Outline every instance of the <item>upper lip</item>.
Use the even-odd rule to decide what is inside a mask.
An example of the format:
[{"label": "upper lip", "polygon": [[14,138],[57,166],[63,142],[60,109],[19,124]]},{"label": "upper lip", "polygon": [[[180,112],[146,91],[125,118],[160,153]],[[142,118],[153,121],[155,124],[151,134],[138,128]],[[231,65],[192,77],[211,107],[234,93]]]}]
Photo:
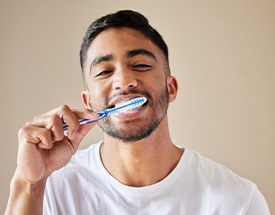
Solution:
[{"label": "upper lip", "polygon": [[109,105],[108,104],[109,108],[112,108],[116,106],[114,105],[121,103],[129,101],[132,99],[142,96],[143,95],[119,95],[121,96],[117,96],[110,100]]}]

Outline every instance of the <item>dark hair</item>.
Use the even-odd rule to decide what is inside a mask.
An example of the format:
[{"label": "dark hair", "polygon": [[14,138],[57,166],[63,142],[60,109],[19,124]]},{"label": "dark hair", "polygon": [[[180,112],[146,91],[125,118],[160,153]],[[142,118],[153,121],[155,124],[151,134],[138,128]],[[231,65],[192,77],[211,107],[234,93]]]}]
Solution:
[{"label": "dark hair", "polygon": [[[163,53],[166,59],[168,65],[168,48],[162,37],[149,23],[146,17],[139,13],[134,11],[128,10],[122,10],[115,13],[109,14],[98,19],[91,24],[88,29],[83,39],[80,52],[80,62],[83,74],[84,76],[84,63],[86,59],[87,51],[91,43],[95,38],[99,34],[103,31],[109,28],[128,27],[137,30],[141,32],[157,46]],[[169,65],[168,68],[169,71]]]}]

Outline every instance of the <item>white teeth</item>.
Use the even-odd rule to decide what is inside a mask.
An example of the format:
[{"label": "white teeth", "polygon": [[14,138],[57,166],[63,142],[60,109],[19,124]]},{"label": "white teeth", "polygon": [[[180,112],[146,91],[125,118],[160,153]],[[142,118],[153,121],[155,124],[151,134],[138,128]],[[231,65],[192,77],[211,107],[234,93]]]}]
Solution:
[{"label": "white teeth", "polygon": [[125,113],[132,112],[137,110],[141,108],[143,106],[139,106],[135,107],[129,106],[130,107],[126,107],[119,110],[116,112]]},{"label": "white teeth", "polygon": [[114,107],[118,107],[129,101],[128,99],[127,101],[121,102],[116,103]]},{"label": "white teeth", "polygon": [[139,97],[141,98],[130,99],[132,100],[127,99],[120,101],[115,104],[114,103],[114,108],[112,108],[109,110],[113,109],[115,110],[111,110],[119,113],[128,113],[137,111],[143,107],[143,104],[148,100],[144,97]]}]

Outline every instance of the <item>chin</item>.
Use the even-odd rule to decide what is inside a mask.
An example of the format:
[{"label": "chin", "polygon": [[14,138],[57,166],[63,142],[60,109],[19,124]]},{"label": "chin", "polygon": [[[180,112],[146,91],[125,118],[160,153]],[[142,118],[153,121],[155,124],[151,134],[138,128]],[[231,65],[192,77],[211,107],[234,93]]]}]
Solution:
[{"label": "chin", "polygon": [[142,140],[149,137],[159,126],[160,123],[162,119],[163,118],[156,120],[150,120],[149,119],[147,123],[143,122],[140,122],[140,120],[133,120],[125,121],[119,125],[115,125],[108,123],[99,123],[99,125],[103,131],[105,133],[109,136],[115,139],[119,140],[123,142],[134,142]]}]

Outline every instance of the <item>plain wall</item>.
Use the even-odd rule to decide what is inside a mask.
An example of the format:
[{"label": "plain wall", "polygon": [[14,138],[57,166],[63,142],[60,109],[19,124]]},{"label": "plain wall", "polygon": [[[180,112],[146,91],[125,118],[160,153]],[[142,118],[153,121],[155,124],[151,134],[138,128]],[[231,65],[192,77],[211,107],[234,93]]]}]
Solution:
[{"label": "plain wall", "polygon": [[[177,99],[169,108],[169,119],[172,138],[175,144],[197,150],[202,154],[228,167],[238,174],[255,182],[266,198],[271,209],[275,214],[275,194],[274,189],[275,173],[274,169],[275,133],[275,1],[264,0],[260,1],[253,0],[231,1],[226,0],[174,1],[151,1],[145,0],[133,1],[113,0],[89,1],[43,1],[39,0],[7,1],[2,0],[0,6],[0,67],[1,77],[0,81],[1,115],[0,126],[1,130],[0,171],[0,212],[4,211],[9,191],[9,183],[16,166],[17,144],[17,130],[37,114],[42,113],[63,104],[67,104],[74,108],[82,108],[80,93],[83,88],[78,54],[83,35],[91,21],[100,16],[121,9],[133,9],[141,12],[148,17],[152,25],[158,29],[168,44],[170,51],[170,62],[172,74],[178,78],[180,90]],[[81,148],[101,139],[101,131],[97,128],[83,141]]]}]

